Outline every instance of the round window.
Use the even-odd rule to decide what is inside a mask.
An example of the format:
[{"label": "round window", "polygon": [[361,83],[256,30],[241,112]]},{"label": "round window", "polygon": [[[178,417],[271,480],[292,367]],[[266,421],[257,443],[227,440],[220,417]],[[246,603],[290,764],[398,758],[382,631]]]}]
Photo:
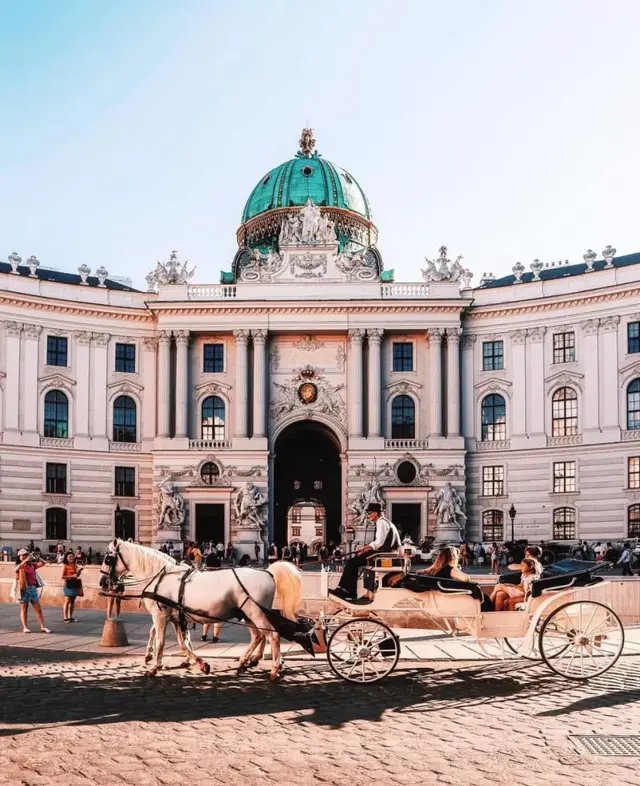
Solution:
[{"label": "round window", "polygon": [[202,481],[208,485],[214,485],[220,476],[220,468],[215,462],[206,462],[202,467],[200,473]]},{"label": "round window", "polygon": [[413,482],[418,474],[415,465],[409,461],[403,461],[398,467],[396,473],[399,481],[404,484],[409,484]]},{"label": "round window", "polygon": [[302,168],[302,174],[307,177],[311,176],[313,172],[313,167],[307,165]]}]

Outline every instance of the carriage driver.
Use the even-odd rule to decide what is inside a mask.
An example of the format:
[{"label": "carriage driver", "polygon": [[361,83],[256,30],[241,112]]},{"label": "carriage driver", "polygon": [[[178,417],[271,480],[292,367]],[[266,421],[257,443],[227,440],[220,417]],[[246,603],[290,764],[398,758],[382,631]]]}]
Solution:
[{"label": "carriage driver", "polygon": [[355,599],[357,595],[357,584],[359,569],[366,564],[367,560],[376,553],[386,553],[397,550],[401,544],[399,533],[395,525],[382,514],[382,506],[378,503],[371,503],[367,506],[366,513],[368,518],[376,527],[375,539],[369,544],[357,549],[355,555],[346,561],[339,584],[334,591],[329,589],[329,593],[345,600]]}]

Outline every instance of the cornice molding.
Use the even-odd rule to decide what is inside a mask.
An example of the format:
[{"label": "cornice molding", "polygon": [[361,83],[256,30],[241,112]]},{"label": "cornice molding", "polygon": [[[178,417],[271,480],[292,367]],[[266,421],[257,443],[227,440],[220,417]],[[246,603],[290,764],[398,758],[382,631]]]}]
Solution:
[{"label": "cornice molding", "polygon": [[146,309],[125,306],[119,307],[103,304],[82,304],[77,302],[61,301],[55,301],[43,298],[35,298],[12,293],[0,292],[0,305],[44,311],[69,314],[74,314],[84,317],[95,317],[101,319],[112,317],[125,320],[140,322],[153,322],[154,318],[151,312]]}]

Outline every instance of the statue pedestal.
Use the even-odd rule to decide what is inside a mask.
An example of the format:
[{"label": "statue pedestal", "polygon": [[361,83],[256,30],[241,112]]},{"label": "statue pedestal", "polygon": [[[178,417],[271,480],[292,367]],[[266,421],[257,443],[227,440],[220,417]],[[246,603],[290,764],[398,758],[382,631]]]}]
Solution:
[{"label": "statue pedestal", "polygon": [[453,522],[447,523],[438,523],[436,527],[434,545],[445,545],[452,544],[459,545],[462,541],[458,525]]},{"label": "statue pedestal", "polygon": [[234,547],[237,561],[245,554],[249,555],[252,562],[255,560],[255,543],[259,543],[261,558],[266,553],[266,549],[263,537],[260,531],[254,528],[238,527],[235,531],[235,536],[231,539]]},{"label": "statue pedestal", "polygon": [[163,545],[171,541],[173,544],[176,552],[182,551],[182,539],[180,530],[168,529],[158,529],[153,540],[153,548],[159,549]]}]

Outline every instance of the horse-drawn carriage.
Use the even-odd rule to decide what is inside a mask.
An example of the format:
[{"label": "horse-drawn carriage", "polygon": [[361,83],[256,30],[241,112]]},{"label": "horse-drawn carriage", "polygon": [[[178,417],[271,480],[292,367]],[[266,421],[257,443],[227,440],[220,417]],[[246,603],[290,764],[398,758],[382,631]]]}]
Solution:
[{"label": "horse-drawn carriage", "polygon": [[[583,680],[601,675],[616,663],[624,647],[624,629],[618,616],[607,604],[591,598],[591,589],[604,584],[603,578],[597,574],[602,566],[588,563],[576,563],[534,582],[529,599],[516,611],[481,611],[483,592],[478,584],[420,575],[420,592],[404,587],[390,587],[387,582],[390,575],[409,569],[405,558],[390,554],[374,556],[365,572],[365,582],[375,593],[371,601],[350,602],[331,596],[341,607],[336,614],[319,620],[314,631],[317,640],[316,651],[326,651],[330,667],[336,675],[350,682],[374,683],[389,675],[397,665],[401,654],[401,639],[380,616],[385,613],[403,611],[415,612],[410,627],[417,627],[414,616],[419,615],[430,625],[449,635],[474,637],[481,650],[486,650],[487,640],[494,640],[502,656],[513,655],[541,660],[554,672],[568,679]],[[403,627],[400,621],[393,627]]]}]

